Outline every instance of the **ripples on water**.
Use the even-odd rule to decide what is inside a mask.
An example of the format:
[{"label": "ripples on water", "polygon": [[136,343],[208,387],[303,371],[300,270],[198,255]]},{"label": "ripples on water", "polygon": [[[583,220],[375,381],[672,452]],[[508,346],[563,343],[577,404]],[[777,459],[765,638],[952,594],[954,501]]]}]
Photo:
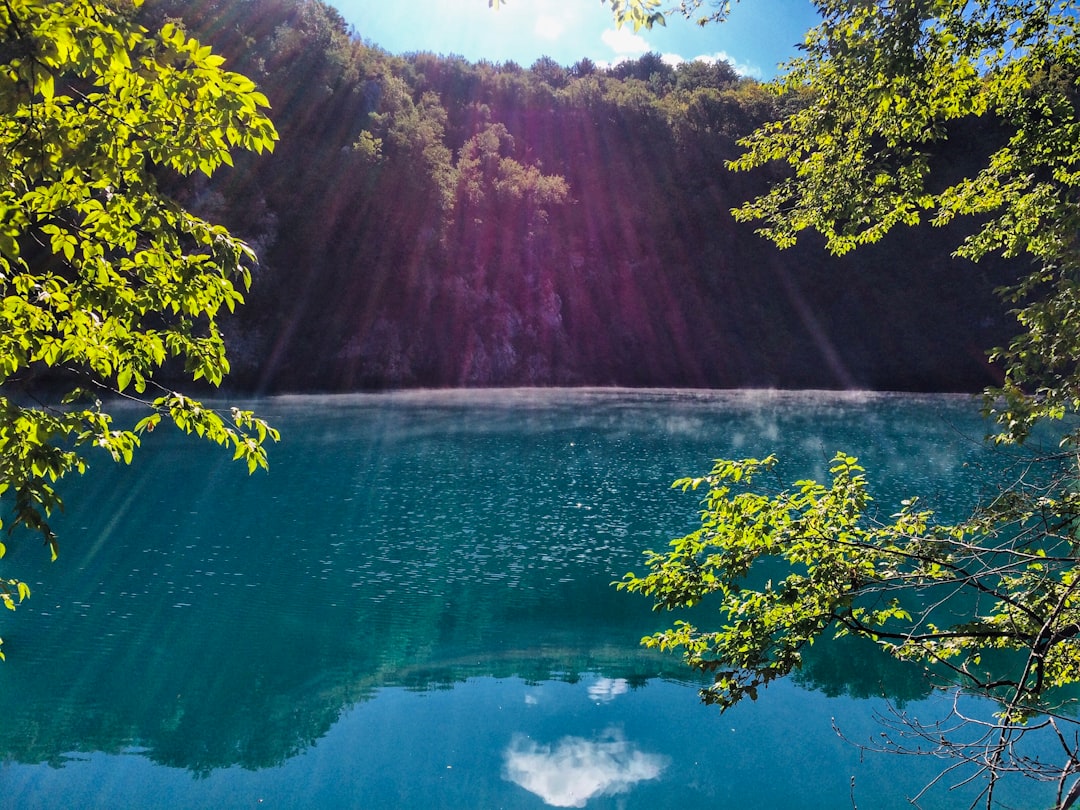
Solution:
[{"label": "ripples on water", "polygon": [[[982,423],[971,398],[840,394],[516,390],[495,392],[413,392],[372,396],[276,398],[255,406],[283,432],[283,442],[271,449],[271,471],[251,477],[216,450],[159,429],[127,469],[97,460],[87,478],[68,490],[68,514],[60,521],[62,557],[52,566],[34,544],[12,549],[10,566],[30,579],[35,594],[3,627],[9,662],[0,669],[0,708],[9,729],[6,759],[24,762],[56,761],[67,752],[137,750],[154,762],[209,775],[236,766],[279,769],[336,727],[350,707],[390,700],[387,688],[450,688],[444,710],[459,713],[465,699],[479,701],[469,717],[490,771],[476,784],[547,784],[548,798],[569,795],[527,768],[592,751],[607,766],[632,764],[643,780],[660,779],[667,796],[680,807],[717,800],[718,782],[678,770],[689,755],[706,762],[720,753],[692,735],[664,736],[663,751],[641,755],[622,734],[659,734],[664,712],[655,679],[690,680],[677,661],[639,649],[637,640],[671,618],[652,614],[647,601],[614,591],[610,583],[641,563],[641,553],[695,528],[698,496],[669,490],[671,480],[708,471],[714,457],[780,455],[783,480],[826,476],[829,459],[841,448],[864,460],[879,509],[889,515],[903,498],[917,493],[943,512],[959,514],[993,484],[983,474]],[[580,685],[561,699],[602,708],[603,720],[569,734],[579,715],[551,714],[542,741],[513,735],[475,690],[501,702],[517,678],[529,685],[556,681]],[[863,694],[881,687],[876,670],[828,663],[831,694]],[[771,768],[784,727],[760,727],[739,768]],[[731,724],[697,706],[686,720],[705,736]],[[646,684],[651,725],[623,709]],[[213,806],[206,792],[185,788],[176,794],[181,804]],[[424,734],[424,722],[404,708],[394,721]],[[821,807],[848,800],[845,773]],[[836,751],[830,727],[813,730],[823,750]],[[37,790],[56,799],[65,781],[59,777]],[[744,721],[768,718],[769,695]],[[686,712],[695,702],[693,685],[679,688]],[[574,789],[598,790],[591,770]],[[498,803],[516,802],[525,794],[499,793]],[[425,779],[402,760],[403,778]],[[853,668],[868,674],[865,684],[850,679]],[[734,801],[757,807],[750,792]],[[631,780],[623,793],[644,796]]]}]

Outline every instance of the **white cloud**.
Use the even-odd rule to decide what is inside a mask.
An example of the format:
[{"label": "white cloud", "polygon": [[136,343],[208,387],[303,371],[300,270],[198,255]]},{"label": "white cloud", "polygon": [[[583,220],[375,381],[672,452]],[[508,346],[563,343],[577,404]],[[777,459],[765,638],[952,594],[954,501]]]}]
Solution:
[{"label": "white cloud", "polygon": [[557,17],[546,15],[541,15],[536,20],[534,27],[534,33],[539,38],[553,41],[557,40],[562,36],[566,29],[566,25],[565,20]]},{"label": "white cloud", "polygon": [[619,56],[610,61],[599,59],[593,61],[599,70],[609,70],[624,62],[628,61],[632,58],[628,56]]},{"label": "white cloud", "polygon": [[662,61],[674,68],[688,61],[698,61],[706,62],[711,64],[722,61],[728,62],[740,76],[764,80],[764,73],[759,67],[745,63],[739,63],[726,52],[720,51],[711,54],[699,55],[689,60],[676,53],[666,53],[661,56]]},{"label": "white cloud", "polygon": [[[602,41],[617,54],[610,62],[597,60],[597,65],[602,68],[612,67],[650,51],[650,46],[644,38],[624,28],[604,30]],[[765,75],[761,68],[755,65],[739,62],[724,51],[718,51],[711,54],[701,54],[689,60],[677,53],[665,53],[661,55],[661,60],[672,67],[690,61],[701,61],[709,63],[724,61],[730,63],[738,75],[764,81]]]},{"label": "white cloud", "polygon": [[658,778],[667,766],[667,757],[642,752],[628,742],[617,731],[609,730],[593,741],[577,737],[564,737],[555,746],[541,746],[521,735],[516,735],[504,754],[506,778],[539,797],[549,806],[582,808],[593,797],[626,793],[639,782]]},{"label": "white cloud", "polygon": [[643,54],[649,51],[649,45],[643,37],[633,33],[628,28],[624,27],[620,29],[606,29],[601,36],[602,41],[618,55],[625,56],[636,54]]},{"label": "white cloud", "polygon": [[700,55],[690,61],[703,61],[711,63],[715,63],[721,61],[729,62],[734,68],[739,75],[760,80],[764,80],[764,73],[759,67],[745,63],[741,63],[721,50],[710,55]]}]

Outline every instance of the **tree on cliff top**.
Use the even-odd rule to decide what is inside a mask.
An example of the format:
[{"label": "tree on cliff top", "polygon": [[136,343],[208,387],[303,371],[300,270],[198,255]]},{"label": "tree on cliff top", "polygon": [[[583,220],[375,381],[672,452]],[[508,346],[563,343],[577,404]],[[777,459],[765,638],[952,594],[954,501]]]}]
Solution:
[{"label": "tree on cliff top", "polygon": [[[218,385],[228,370],[217,314],[240,303],[255,256],[224,229],[179,207],[158,189],[161,175],[209,174],[232,161],[231,150],[271,150],[277,134],[262,110],[268,104],[249,79],[223,69],[223,59],[170,23],[153,35],[131,21],[134,4],[96,0],[10,0],[0,6],[0,493],[8,535],[23,528],[39,532],[55,557],[58,543],[47,519],[62,502],[53,485],[67,473],[86,469],[85,448],[99,447],[115,460],[129,461],[142,436],[166,417],[181,429],[229,446],[252,469],[266,464],[263,441],[277,434],[251,413],[235,409],[226,417],[182,394],[156,386],[152,377],[167,361],[180,362],[193,378]],[[141,401],[149,411],[136,425],[118,428],[98,398],[110,394]],[[0,596],[10,609],[30,592],[25,583],[6,578],[0,584]],[[65,392],[67,405],[55,407],[39,403],[58,399]]]}]

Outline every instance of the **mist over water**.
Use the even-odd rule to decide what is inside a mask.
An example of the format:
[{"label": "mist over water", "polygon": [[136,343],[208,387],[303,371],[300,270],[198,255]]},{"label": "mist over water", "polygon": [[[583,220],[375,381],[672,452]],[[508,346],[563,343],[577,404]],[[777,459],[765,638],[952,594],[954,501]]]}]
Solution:
[{"label": "mist over water", "polygon": [[653,613],[647,600],[615,591],[610,583],[641,564],[641,554],[695,528],[698,495],[670,490],[671,480],[708,471],[715,457],[780,455],[783,480],[825,476],[833,452],[843,449],[864,461],[877,507],[889,515],[904,497],[918,494],[939,511],[960,515],[993,486],[976,403],[971,398],[772,392],[509,390],[279,398],[253,403],[284,435],[271,452],[271,471],[250,476],[224,452],[159,429],[127,469],[96,458],[85,479],[67,483],[67,512],[58,522],[62,554],[55,564],[35,542],[12,544],[4,569],[29,581],[34,595],[2,626],[8,660],[0,668],[4,793],[19,807],[707,807],[849,807],[852,776],[865,807],[904,807],[939,764],[866,756],[833,734],[831,718],[853,739],[870,739],[883,694],[902,706],[941,711],[919,673],[850,643],[817,652],[798,681],[768,688],[760,700],[722,715],[698,702],[696,681],[677,659],[642,650],[637,641],[673,618]]}]

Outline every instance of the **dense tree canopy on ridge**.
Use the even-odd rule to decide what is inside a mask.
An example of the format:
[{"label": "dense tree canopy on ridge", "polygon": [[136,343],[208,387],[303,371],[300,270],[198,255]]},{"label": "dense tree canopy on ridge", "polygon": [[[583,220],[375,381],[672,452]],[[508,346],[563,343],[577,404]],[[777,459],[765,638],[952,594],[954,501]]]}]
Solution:
[{"label": "dense tree canopy on ridge", "polygon": [[[267,0],[198,5],[158,0],[147,7],[154,20],[177,18],[224,53],[232,67],[254,77],[271,101],[283,140],[274,154],[184,193],[257,247],[262,264],[248,306],[226,324],[236,385],[261,391],[348,390],[411,386],[585,385],[850,388],[973,391],[996,380],[983,349],[1008,337],[1009,320],[992,290],[1013,278],[1008,263],[973,265],[942,250],[957,233],[924,232],[918,240],[891,239],[855,256],[830,259],[812,244],[779,254],[734,221],[729,210],[763,190],[772,169],[733,175],[722,167],[739,154],[734,141],[801,101],[777,96],[724,63],[692,62],[673,67],[653,53],[603,69],[585,60],[567,67],[542,58],[530,66],[486,63],[424,53],[393,56],[362,40],[331,7],[315,1]],[[465,173],[476,170],[463,151],[471,138],[502,126],[499,159],[516,163],[478,217]],[[532,179],[567,188],[555,196],[512,186]],[[967,155],[966,143],[952,142],[941,159]]]}]

